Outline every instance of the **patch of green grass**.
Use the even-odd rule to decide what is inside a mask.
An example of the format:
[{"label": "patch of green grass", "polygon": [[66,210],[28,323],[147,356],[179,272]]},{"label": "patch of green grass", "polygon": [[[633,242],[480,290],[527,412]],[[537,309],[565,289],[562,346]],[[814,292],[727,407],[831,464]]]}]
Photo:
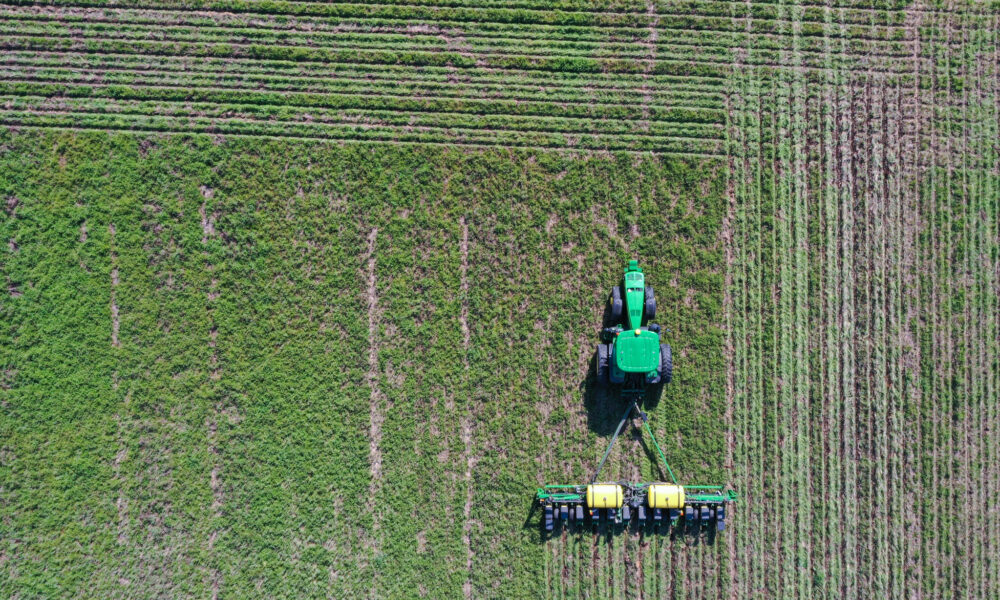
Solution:
[{"label": "patch of green grass", "polygon": [[[658,293],[660,322],[670,328],[677,375],[651,416],[677,475],[690,483],[723,481],[721,301],[724,266],[719,236],[724,187],[720,163],[674,158],[586,157],[541,152],[477,151],[415,146],[340,146],[289,141],[54,133],[2,136],[2,198],[15,198],[3,220],[3,271],[9,287],[3,306],[5,387],[2,406],[3,586],[25,597],[211,596],[324,597],[334,588],[357,595],[457,597],[469,581],[475,596],[537,595],[545,586],[538,514],[528,519],[534,487],[549,480],[584,480],[595,466],[619,410],[614,398],[592,391],[590,367],[606,294],[629,257],[639,257]],[[658,477],[651,457],[632,441],[617,450],[607,474]],[[381,416],[381,478],[372,484],[370,454],[372,402]],[[369,314],[369,240],[373,241],[375,310]],[[473,500],[466,566],[464,502]],[[605,561],[597,564],[618,580],[627,573]],[[590,543],[567,551],[588,557]],[[468,230],[467,256],[463,256],[463,220]],[[467,315],[468,345],[460,322]]]}]

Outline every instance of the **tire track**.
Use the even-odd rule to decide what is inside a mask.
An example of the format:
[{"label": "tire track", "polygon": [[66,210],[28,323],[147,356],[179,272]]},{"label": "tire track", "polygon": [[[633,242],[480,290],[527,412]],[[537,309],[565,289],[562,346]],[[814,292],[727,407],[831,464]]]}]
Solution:
[{"label": "tire track", "polygon": [[[364,268],[363,274],[366,282],[365,295],[367,306],[368,333],[369,339],[368,370],[366,376],[366,384],[370,391],[369,463],[371,480],[365,505],[366,514],[372,515],[372,528],[365,541],[373,559],[380,557],[382,545],[381,513],[375,502],[382,489],[382,426],[387,408],[383,406],[385,399],[379,386],[380,365],[379,360],[380,321],[381,315],[378,304],[378,292],[376,274],[376,248],[378,228],[373,227],[367,237],[367,246],[361,257]],[[381,582],[377,568],[373,576],[369,593],[372,598],[380,597],[379,589]]]},{"label": "tire track", "polygon": [[[476,462],[471,450],[472,444],[473,421],[475,417],[474,405],[467,400],[467,407],[463,414],[461,425],[461,437],[463,444],[463,459],[466,468],[463,476],[466,484],[466,491],[463,512],[463,542],[466,554],[466,567],[468,574],[463,585],[463,593],[467,600],[473,597],[471,574],[473,569],[474,555],[471,543],[472,523],[473,485],[472,473],[475,468]],[[468,322],[469,308],[469,281],[468,277],[469,257],[469,230],[466,216],[460,217],[461,237],[459,248],[461,257],[460,281],[461,307],[459,319],[462,333],[463,363],[467,378],[469,369],[469,354],[471,346],[471,336]]]},{"label": "tire track", "polygon": [[[208,211],[208,203],[213,199],[214,191],[203,184],[200,189],[203,200],[199,208],[203,236],[201,240],[206,271],[209,275],[210,281],[206,296],[209,329],[208,334],[209,338],[208,345],[211,350],[208,366],[210,371],[209,376],[210,381],[218,381],[222,375],[218,363],[217,338],[218,334],[217,325],[213,316],[215,304],[219,297],[218,288],[218,281],[212,274],[214,267],[209,254],[208,245],[210,238],[217,238],[215,223],[218,217],[217,213]],[[217,433],[220,416],[219,406],[217,401],[206,422],[208,449],[213,458],[213,464],[210,474],[209,483],[212,494],[211,510],[215,521],[220,522],[223,517],[222,509],[226,501],[221,480],[221,453],[218,446]],[[221,572],[217,566],[211,566],[209,586],[212,600],[218,599],[222,581]],[[221,531],[216,526],[210,534],[207,545],[209,552],[213,552],[216,540]]]},{"label": "tire track", "polygon": [[114,243],[116,232],[115,226],[112,221],[109,225],[109,230],[111,249],[111,265],[112,263],[111,273],[110,310],[112,323],[111,336],[111,345],[116,348],[120,346],[119,334],[120,328],[120,315],[119,308],[117,304],[117,288],[119,284],[119,276],[116,253]]},{"label": "tire track", "polygon": [[[118,492],[115,504],[117,517],[116,524],[116,542],[121,546],[128,543],[129,518],[128,511],[128,500],[126,496],[121,470],[121,465],[128,455],[128,447],[124,436],[125,422],[129,417],[115,414],[118,450],[112,462],[113,479],[118,483]],[[119,311],[116,298],[119,281],[117,250],[115,241],[116,229],[113,222],[109,222],[110,276],[110,311],[112,323],[111,334],[111,344],[113,348],[119,348],[120,344],[118,336],[120,328]],[[118,373],[117,369],[112,372],[112,389],[116,391],[119,389]],[[130,396],[126,394],[123,400],[123,408],[127,410]]]}]

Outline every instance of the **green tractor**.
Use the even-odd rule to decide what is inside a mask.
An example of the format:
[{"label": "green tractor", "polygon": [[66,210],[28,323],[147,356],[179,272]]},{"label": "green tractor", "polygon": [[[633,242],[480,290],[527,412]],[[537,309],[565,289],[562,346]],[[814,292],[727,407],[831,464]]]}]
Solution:
[{"label": "green tractor", "polygon": [[[589,523],[597,531],[602,523],[629,526],[634,522],[641,532],[650,522],[655,531],[694,534],[725,531],[728,506],[738,500],[737,493],[720,485],[696,486],[679,484],[648,422],[648,415],[638,407],[648,386],[670,383],[672,376],[672,357],[670,345],[660,342],[661,327],[650,322],[655,317],[656,304],[652,288],[645,285],[644,275],[636,260],[630,260],[620,284],[613,288],[610,297],[610,318],[602,331],[596,359],[596,377],[600,384],[619,384],[627,407],[589,484],[569,484],[547,485],[537,490],[534,502],[544,510],[542,522],[545,534],[553,532],[560,521],[579,526]],[[637,413],[663,464],[671,482],[659,481],[652,482],[600,481],[600,475],[614,445],[624,427]]]},{"label": "green tractor", "polygon": [[645,285],[645,277],[636,260],[630,260],[620,283],[612,288],[609,300],[610,308],[610,320],[601,332],[601,342],[598,346],[595,361],[596,378],[599,384],[621,384],[623,394],[642,394],[647,385],[662,385],[670,382],[672,378],[672,356],[670,344],[661,343],[661,326],[651,323],[656,313],[656,302],[652,287]]}]

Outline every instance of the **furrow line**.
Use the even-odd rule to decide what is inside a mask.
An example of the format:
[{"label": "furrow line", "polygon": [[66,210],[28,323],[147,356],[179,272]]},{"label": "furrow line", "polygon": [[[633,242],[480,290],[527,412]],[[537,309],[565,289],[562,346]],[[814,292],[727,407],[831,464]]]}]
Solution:
[{"label": "furrow line", "polygon": [[[430,5],[409,3],[400,3],[387,6],[380,3],[319,3],[295,1],[280,2],[228,1],[224,11],[207,9],[218,4],[208,0],[185,1],[154,2],[128,7],[133,10],[220,12],[239,14],[255,13],[273,15],[353,18],[394,18],[400,20],[440,20],[463,23],[492,23],[515,26],[529,25],[597,28],[641,29],[648,25],[649,15],[645,7],[637,6],[634,12],[576,11],[541,9],[508,10],[504,8]],[[901,29],[901,25],[893,23],[874,23],[871,18],[876,15],[885,16],[888,12],[871,9],[851,19],[851,12],[862,9],[840,7],[844,25],[875,27],[891,30]],[[724,8],[717,14],[659,10],[653,15],[660,18],[674,18],[699,21],[725,21],[729,15]],[[105,4],[97,2],[51,1],[7,2],[9,6],[26,5],[83,8],[103,8]],[[755,22],[777,25],[791,25],[790,19],[780,17],[782,6],[777,6],[778,17],[755,16]],[[817,14],[815,18],[805,18],[802,22],[808,25],[822,24],[822,17]],[[261,11],[257,6],[267,6],[273,10]],[[525,17],[532,14],[537,14],[535,21]],[[277,7],[286,8],[282,12]]]},{"label": "furrow line", "polygon": [[[617,100],[577,94],[568,98],[549,93],[529,96],[487,94],[485,86],[477,86],[478,93],[472,89],[448,93],[453,86],[415,83],[391,86],[398,89],[411,84],[415,89],[406,95],[387,93],[376,86],[329,83],[327,90],[316,86],[325,85],[301,76],[304,86],[279,87],[256,81],[242,81],[236,77],[227,78],[243,85],[220,85],[221,76],[183,76],[180,71],[162,70],[88,69],[0,64],[5,74],[4,81],[59,83],[88,83],[101,86],[118,85],[171,88],[190,88],[263,93],[274,92],[291,92],[309,94],[341,94],[347,96],[363,94],[367,96],[412,98],[416,97],[426,100],[458,99],[463,100],[475,99],[497,102],[512,102],[518,105],[529,103],[545,103],[563,105],[608,106],[627,109],[641,107],[645,104],[652,109],[664,110],[679,109],[706,111],[720,111],[722,106],[721,97],[718,106],[708,104],[685,104],[686,95],[706,98],[717,94],[710,92],[682,92],[649,89],[621,92],[622,95],[636,94],[634,104]],[[679,99],[667,105],[644,100],[655,94]],[[497,85],[498,91],[507,91]]]},{"label": "furrow line", "polygon": [[[591,27],[534,25],[513,28],[485,23],[453,22],[435,19],[433,24],[413,25],[410,21],[391,19],[343,19],[315,17],[300,22],[294,18],[278,19],[274,14],[262,13],[257,15],[206,11],[172,12],[153,9],[64,7],[46,9],[33,5],[28,6],[11,4],[7,13],[10,20],[52,23],[125,23],[135,25],[195,26],[216,29],[259,29],[263,32],[338,33],[357,35],[403,34],[413,36],[427,36],[459,32],[464,39],[498,38],[492,33],[523,40],[569,42],[598,45],[611,39],[619,43],[643,43],[643,28],[606,29],[598,32]],[[706,40],[711,45],[719,45],[726,33],[739,39],[744,32],[734,28],[701,27],[696,29],[655,25],[657,30],[674,35],[662,45],[674,44],[676,35],[697,38],[697,34],[714,34],[718,40]],[[914,34],[909,37],[873,36],[869,27],[851,31],[844,39],[860,42],[901,46],[918,42]],[[751,31],[755,38],[772,41],[791,36],[781,31]],[[801,41],[817,43],[821,36],[804,34]],[[660,21],[661,17],[647,12],[650,21]],[[904,34],[912,32],[904,26],[901,30]],[[581,29],[577,35],[570,32],[575,29]],[[634,36],[629,41],[622,36]]]},{"label": "furrow line", "polygon": [[[854,175],[855,157],[854,104],[856,95],[849,73],[842,88],[849,98],[841,100],[840,114],[841,120],[841,191],[839,203],[841,207],[842,221],[840,259],[842,268],[840,297],[842,370],[840,375],[843,400],[841,440],[843,444],[843,499],[847,506],[857,505],[857,475],[855,467],[857,462],[856,438],[855,365],[853,341],[855,334],[855,314],[853,297],[855,285],[854,270],[854,255],[855,241],[853,203],[856,188]],[[842,522],[843,550],[843,594],[850,599],[858,595],[856,555],[858,551],[856,537],[858,522],[854,511],[848,509]],[[845,27],[841,8],[838,12],[838,25],[842,32]]]},{"label": "furrow line", "polygon": [[[430,81],[452,85],[459,83],[473,85],[494,84],[513,89],[518,88],[536,89],[543,84],[550,87],[555,81],[562,88],[580,87],[585,89],[636,93],[642,82],[650,79],[675,89],[690,90],[708,90],[721,95],[723,88],[716,78],[654,74],[645,78],[627,73],[611,73],[607,74],[531,71],[511,75],[512,80],[497,74],[497,70],[481,68],[482,74],[470,74],[476,68],[457,73],[453,67],[421,66],[418,72],[411,66],[373,63],[360,70],[356,64],[333,62],[319,65],[289,60],[259,60],[243,58],[208,58],[198,63],[192,63],[183,56],[155,55],[122,52],[92,53],[75,53],[71,51],[20,51],[6,54],[3,62],[10,64],[13,56],[23,56],[33,63],[40,57],[49,57],[53,66],[63,66],[67,62],[53,59],[69,57],[77,61],[91,61],[85,68],[91,68],[97,61],[114,61],[101,67],[107,70],[132,70],[119,65],[144,59],[175,62],[178,66],[170,71],[219,74],[224,73],[239,73],[257,76],[282,74],[278,67],[286,67],[302,74],[300,78],[339,78],[348,72],[357,73],[351,80],[362,81],[384,80],[389,81],[405,81],[404,76],[420,76],[414,82]],[[692,81],[707,79],[712,83],[697,84]],[[275,69],[262,68],[261,62],[269,63]],[[243,71],[226,71],[239,66]]]},{"label": "furrow line", "polygon": [[[587,124],[600,123],[625,127],[622,122],[641,121],[641,114],[634,114],[632,120],[621,114],[614,117],[535,113],[516,113],[485,110],[491,101],[461,100],[457,102],[439,101],[433,97],[418,98],[373,94],[304,94],[298,102],[282,102],[278,94],[253,92],[236,88],[211,87],[189,88],[178,86],[131,84],[126,87],[110,85],[73,85],[56,81],[7,79],[0,77],[0,96],[43,99],[62,102],[91,99],[110,100],[123,104],[155,103],[196,107],[221,106],[249,109],[260,107],[288,108],[318,111],[337,109],[337,117],[349,111],[367,114],[411,115],[404,123],[412,126],[414,115],[462,115],[469,119],[505,119],[527,121],[579,121]],[[722,121],[691,119],[691,113],[716,112],[698,108],[690,109],[678,106],[671,108],[680,110],[675,119],[659,117],[648,120],[653,123],[719,130],[720,140],[723,127]],[[370,97],[385,98],[384,102],[371,107]],[[575,130],[539,129],[537,131],[571,133]],[[467,110],[446,110],[457,105],[470,104]],[[230,92],[245,92],[229,102]],[[591,127],[580,126],[578,133],[594,131]],[[507,100],[501,100],[496,108],[503,108]],[[628,135],[643,136],[640,132],[629,131]],[[512,109],[520,103],[511,101]],[[699,133],[696,137],[703,139],[705,133]],[[96,91],[104,91],[106,95],[97,95]],[[152,95],[157,91],[163,92],[161,96]],[[392,101],[398,101],[398,107],[393,106]],[[33,91],[25,86],[36,86]],[[437,103],[443,108],[433,108]],[[687,113],[688,119],[681,118]]]},{"label": "furrow line", "polygon": [[[567,56],[539,56],[496,53],[473,55],[469,54],[423,51],[399,55],[391,51],[367,50],[335,50],[299,46],[261,45],[239,43],[205,44],[178,42],[119,40],[108,38],[90,38],[78,40],[61,36],[36,36],[7,35],[0,47],[8,51],[57,52],[83,54],[127,54],[174,58],[187,57],[255,60],[262,63],[294,63],[302,65],[391,65],[415,68],[451,68],[464,71],[478,69],[516,73],[579,73],[593,75],[604,73],[634,75],[640,70],[635,62],[618,62],[608,58],[586,58]],[[726,73],[713,71],[728,63],[724,60],[716,61],[696,60],[684,57],[676,59],[657,59],[656,75],[681,76],[721,81],[726,78]]]},{"label": "furrow line", "polygon": [[[923,390],[920,384],[922,359],[921,333],[917,315],[922,306],[923,293],[920,269],[920,218],[922,174],[917,166],[920,156],[920,141],[924,138],[921,123],[923,93],[920,88],[922,63],[913,61],[912,91],[905,92],[912,95],[913,116],[912,135],[906,135],[901,162],[903,169],[903,242],[902,246],[904,299],[905,344],[904,351],[904,401],[907,405],[906,417],[909,424],[906,445],[904,483],[900,497],[901,513],[905,515],[904,550],[904,572],[901,584],[905,590],[912,590],[917,598],[921,597],[922,587],[921,569],[924,560],[922,536],[924,511],[919,499],[918,488],[923,479]],[[916,31],[921,28],[922,14],[907,14],[907,25]],[[919,42],[913,49],[914,55],[921,53],[922,49]]]},{"label": "furrow line", "polygon": [[[794,177],[793,232],[794,246],[795,294],[793,308],[795,327],[794,361],[798,365],[795,371],[795,396],[793,429],[795,440],[796,531],[797,595],[803,598],[812,597],[812,567],[808,532],[813,528],[810,487],[810,380],[812,376],[809,348],[809,301],[810,273],[808,259],[811,250],[808,231],[809,161],[806,85],[802,71],[792,71],[793,108],[792,135],[794,162],[792,166]],[[803,59],[799,44],[801,36],[801,12],[793,6],[794,20],[792,27],[793,39],[791,52],[792,60],[800,63]]]},{"label": "furrow line", "polygon": [[[193,130],[208,133],[225,133],[220,124],[236,127],[242,126],[272,129],[288,128],[316,132],[315,138],[334,138],[333,132],[341,131],[352,133],[357,137],[366,136],[370,139],[384,139],[388,141],[402,137],[410,137],[412,141],[435,140],[433,136],[438,129],[462,136],[458,141],[494,140],[498,144],[502,143],[515,144],[520,135],[549,140],[548,147],[563,147],[556,143],[565,132],[556,131],[483,128],[476,129],[441,126],[407,126],[390,124],[356,123],[335,124],[255,119],[243,116],[237,117],[168,116],[152,115],[148,113],[119,111],[109,114],[98,109],[78,108],[66,110],[62,107],[30,107],[30,111],[0,110],[0,115],[14,116],[22,119],[41,118],[46,116],[65,117],[72,115],[92,117],[97,122],[118,122],[123,117],[163,124],[174,122],[184,122]],[[632,134],[628,135],[595,134],[591,135],[578,134],[579,140],[567,139],[564,143],[568,146],[578,145],[582,148],[604,150],[631,149],[620,143],[632,140],[643,146],[634,150],[656,150],[662,148],[658,143],[675,143],[697,147],[699,139],[672,136]],[[617,142],[619,146],[607,145]],[[7,120],[16,123],[16,118]],[[113,117],[118,119],[109,121]]]},{"label": "furrow line", "polygon": [[[552,72],[569,71],[584,73],[608,72],[629,74],[639,72],[638,61],[627,63],[610,61],[610,57],[583,57],[568,55],[542,55],[495,53],[472,55],[426,51],[408,52],[402,61],[390,48],[378,49],[343,50],[274,44],[264,45],[243,43],[201,44],[181,41],[144,40],[131,43],[129,48],[146,50],[135,54],[153,56],[171,56],[246,58],[251,55],[260,62],[289,61],[304,63],[366,65],[386,62],[414,67],[441,66],[449,65],[458,69],[488,67],[495,70]],[[91,37],[77,40],[58,35],[8,35],[0,46],[7,50],[57,51],[80,53],[121,53],[125,39]],[[697,76],[710,79],[726,79],[731,59],[698,59],[679,54],[676,58],[656,58],[656,74]],[[825,67],[813,65],[791,65],[765,59],[752,64],[756,66],[821,73]],[[872,67],[869,71],[901,75],[910,71],[900,59],[898,68]],[[577,65],[563,65],[572,61],[582,61]]]},{"label": "furrow line", "polygon": [[[841,387],[839,331],[841,298],[841,265],[839,248],[840,222],[839,204],[841,187],[840,166],[842,148],[839,139],[839,125],[842,89],[839,85],[843,75],[831,71],[829,75],[828,97],[824,130],[826,141],[826,183],[824,192],[825,252],[825,301],[826,327],[824,347],[827,358],[824,365],[826,373],[824,392],[826,407],[824,424],[827,453],[826,461],[827,495],[826,513],[828,517],[827,534],[827,547],[831,549],[823,554],[828,571],[825,593],[827,597],[837,597],[843,581],[842,520],[838,517],[843,509],[841,469],[843,462],[843,449],[840,425]],[[827,27],[829,31],[835,31],[832,9],[827,9]],[[834,64],[832,51],[828,62]]]},{"label": "furrow line", "polygon": [[[95,31],[106,31],[112,26],[125,25],[136,31],[146,27],[157,27],[157,35],[161,34],[165,25],[175,34],[188,30],[197,33],[217,32],[246,37],[275,36],[283,40],[301,39],[307,46],[317,46],[316,40],[365,41],[371,43],[377,40],[408,42],[419,47],[432,46],[450,47],[450,42],[441,36],[456,29],[441,26],[442,24],[418,26],[403,24],[388,26],[383,21],[367,22],[363,20],[333,23],[328,27],[316,27],[324,22],[311,20],[301,26],[286,22],[271,23],[265,26],[258,21],[230,24],[215,22],[208,24],[202,21],[213,18],[207,12],[202,19],[186,14],[172,21],[147,18],[119,10],[118,18],[104,11],[83,14],[53,15],[48,13],[8,14],[9,22],[31,23],[38,27],[48,26],[71,27],[75,24],[92,25]],[[487,28],[480,34],[461,29],[462,40],[484,40],[506,47],[515,40],[534,46],[546,46],[577,51],[634,47],[635,54],[614,53],[615,57],[641,58],[641,47],[650,41],[637,29],[630,40],[622,40],[617,34],[603,37],[568,36],[565,31],[557,31],[551,36],[539,31],[537,35],[520,34],[517,30],[498,28],[493,36]],[[687,46],[736,49],[740,33],[732,30],[704,28],[693,29],[659,26],[659,17],[653,16],[647,29],[668,34],[666,40],[650,42],[660,47]],[[844,39],[853,43],[852,54],[864,51],[864,55],[887,58],[903,58],[907,53],[891,52],[871,53],[872,47],[883,44],[898,49],[919,42],[916,38],[890,39],[848,34]],[[783,47],[777,40],[793,36],[780,30],[776,32],[760,32],[754,34],[755,39],[772,41],[769,46],[761,46],[762,50],[775,51]],[[797,42],[814,44],[816,48],[804,47],[799,50],[806,53],[822,53],[822,38],[806,36],[801,34]],[[701,38],[701,34],[712,34],[710,39]],[[78,36],[82,30],[74,26],[73,30]],[[215,13],[219,16],[233,16],[226,13]],[[609,41],[616,45],[607,48]]]},{"label": "furrow line", "polygon": [[[953,385],[956,375],[956,317],[954,306],[957,285],[955,269],[955,201],[954,186],[956,179],[954,168],[954,137],[945,138],[946,157],[944,167],[945,208],[942,212],[942,225],[944,254],[940,263],[942,271],[941,275],[944,288],[943,317],[945,325],[941,339],[945,349],[941,387],[943,393],[942,406],[949,408],[942,416],[945,435],[943,447],[945,459],[944,476],[947,504],[943,507],[947,526],[943,553],[946,558],[946,589],[957,593],[958,539],[958,523],[953,513],[947,511],[948,505],[955,505],[957,484],[955,450],[955,437],[958,432],[957,419],[953,412],[956,406],[956,395]],[[944,123],[948,131],[953,131],[955,121],[953,87],[953,56],[949,46],[954,34],[950,14],[944,23],[945,44],[937,49],[944,55],[944,75],[947,85],[942,89],[940,106],[945,108]],[[953,5],[950,0],[945,4],[950,10]]]},{"label": "furrow line", "polygon": [[[251,133],[217,132],[197,130],[161,129],[134,127],[115,127],[103,125],[86,126],[78,124],[72,125],[51,124],[47,125],[21,123],[0,118],[0,125],[4,125],[14,130],[22,129],[35,130],[53,129],[67,131],[115,131],[134,134],[176,134],[199,135],[260,139],[288,139],[304,141],[320,140],[345,144],[374,144],[413,145],[454,146],[485,149],[496,148],[495,144],[452,141],[429,141],[395,140],[389,141],[326,137],[322,136],[282,135]],[[646,155],[652,154],[700,159],[716,159],[724,157],[724,154],[696,152],[655,150],[650,151],[618,149],[614,151],[632,155]],[[505,146],[511,146],[517,150],[548,150],[573,154],[594,152],[587,149],[558,146],[545,146],[525,144],[513,146],[509,143]]]}]

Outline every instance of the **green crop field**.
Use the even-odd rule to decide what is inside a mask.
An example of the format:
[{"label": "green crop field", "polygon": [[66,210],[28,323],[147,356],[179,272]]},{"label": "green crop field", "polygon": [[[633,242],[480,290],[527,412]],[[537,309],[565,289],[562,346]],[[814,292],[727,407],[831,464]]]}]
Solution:
[{"label": "green crop field", "polygon": [[[984,599],[1000,597],[1000,29],[997,2],[613,0],[375,0],[364,3],[268,0],[0,0],[0,520],[0,598],[600,598]],[[664,452],[682,483],[724,483],[741,492],[725,533],[716,537],[562,529],[544,536],[531,501],[538,485],[587,481],[599,461],[624,407],[594,382],[592,359],[609,290],[629,258],[638,258],[658,296],[658,317],[674,350],[675,379],[647,412]],[[609,480],[664,478],[638,428],[628,427],[604,469]]]}]

